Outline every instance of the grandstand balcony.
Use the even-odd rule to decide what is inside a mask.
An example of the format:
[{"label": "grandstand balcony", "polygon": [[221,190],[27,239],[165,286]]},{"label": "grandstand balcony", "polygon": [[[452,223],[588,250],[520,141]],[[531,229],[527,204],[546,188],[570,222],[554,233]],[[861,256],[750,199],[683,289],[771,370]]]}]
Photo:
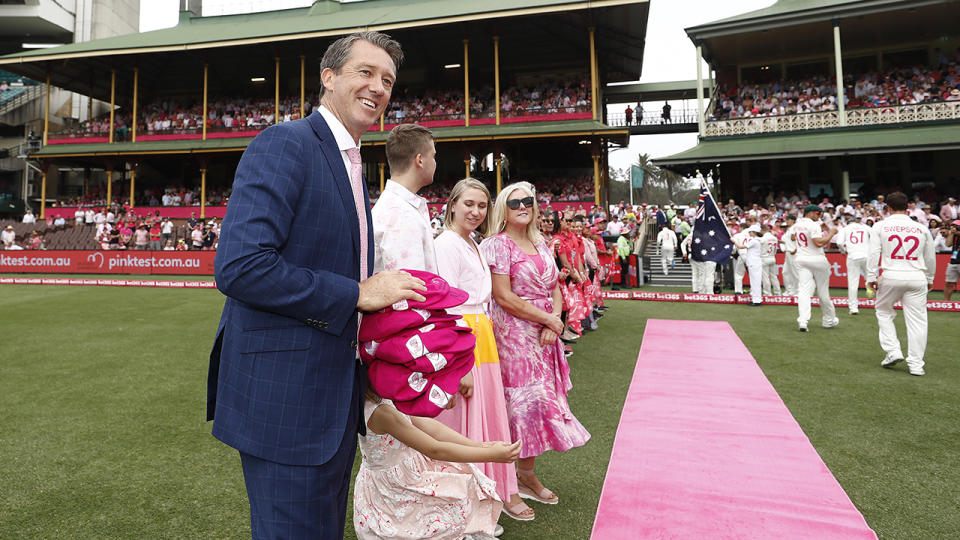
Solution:
[{"label": "grandstand balcony", "polygon": [[960,15],[955,0],[778,0],[767,7],[685,29],[696,50],[698,71],[707,63],[706,81],[697,84],[699,137],[697,146],[652,162],[684,174],[713,170],[721,196],[752,202],[766,192],[820,193],[840,201],[858,193],[862,200],[897,188],[907,193],[957,194],[956,162],[960,157],[960,38],[956,31]]},{"label": "grandstand balcony", "polygon": [[841,115],[839,111],[813,112],[774,116],[740,118],[706,121],[704,137],[717,137],[781,133],[841,128],[845,126],[854,127],[862,127],[952,121],[960,121],[960,101],[949,101],[846,110],[843,112],[846,122],[841,122]]}]

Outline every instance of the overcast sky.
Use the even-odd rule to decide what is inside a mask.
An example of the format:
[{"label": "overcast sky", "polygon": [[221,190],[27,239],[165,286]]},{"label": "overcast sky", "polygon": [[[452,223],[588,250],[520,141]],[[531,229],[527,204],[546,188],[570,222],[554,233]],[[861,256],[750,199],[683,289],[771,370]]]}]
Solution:
[{"label": "overcast sky", "polygon": [[[775,0],[739,0],[732,2],[709,0],[651,0],[651,9],[648,24],[641,82],[655,82],[679,80],[692,80],[696,78],[695,49],[682,29],[772,5]],[[633,136],[628,149],[614,151],[610,157],[610,165],[622,169],[635,161],[638,154],[647,153],[654,157],[663,157],[691,148],[696,144],[696,134]],[[203,0],[203,16],[292,8],[312,5],[312,0]],[[141,32],[177,25],[179,0],[141,0]],[[622,112],[624,106],[608,107],[608,112]]]}]

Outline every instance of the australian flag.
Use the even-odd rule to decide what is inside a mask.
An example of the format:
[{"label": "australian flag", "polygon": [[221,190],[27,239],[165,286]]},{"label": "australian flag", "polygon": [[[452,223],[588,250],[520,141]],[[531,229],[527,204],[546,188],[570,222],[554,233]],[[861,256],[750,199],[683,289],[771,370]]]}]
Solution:
[{"label": "australian flag", "polygon": [[733,251],[733,243],[724,221],[702,175],[698,175],[701,185],[697,211],[692,234],[691,255],[693,260],[701,262],[711,261],[724,266],[729,260]]}]

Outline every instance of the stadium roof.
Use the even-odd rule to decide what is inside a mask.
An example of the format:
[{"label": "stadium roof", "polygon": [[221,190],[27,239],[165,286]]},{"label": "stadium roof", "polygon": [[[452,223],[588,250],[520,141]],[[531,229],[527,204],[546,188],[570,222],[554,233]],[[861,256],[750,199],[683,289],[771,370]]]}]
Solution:
[{"label": "stadium roof", "polygon": [[960,148],[960,131],[955,123],[930,126],[873,127],[775,135],[760,135],[703,140],[693,149],[651,161],[660,166],[754,160],[882,153],[953,149]]},{"label": "stadium roof", "polygon": [[[696,79],[692,80],[610,85],[604,88],[603,96],[606,103],[629,103],[641,101],[653,101],[696,98]],[[710,86],[710,79],[702,79],[703,87],[709,90]]]},{"label": "stadium roof", "polygon": [[[440,128],[432,129],[437,142],[456,142],[506,140],[529,138],[570,137],[585,137],[602,136],[623,145],[628,143],[629,130],[625,128],[613,128],[594,120],[576,120],[574,121],[525,123]],[[106,143],[82,143],[46,145],[38,152],[31,154],[31,158],[50,158],[82,156],[86,157],[101,156],[125,156],[171,154],[200,154],[243,151],[253,138],[224,138],[203,140],[173,140]],[[363,135],[362,144],[375,146],[384,144],[388,132],[373,131]]]},{"label": "stadium roof", "polygon": [[[759,62],[803,56],[808,58],[812,55],[833,54],[832,22],[839,23],[844,49],[867,49],[908,41],[914,43],[956,34],[956,28],[960,21],[960,9],[956,0],[779,0],[771,6],[739,15],[684,29],[692,41],[703,43],[705,57],[713,63],[728,65],[747,62]],[[790,32],[770,32],[775,29],[788,27]]]},{"label": "stadium roof", "polygon": [[[434,67],[415,64],[450,54],[465,37],[488,44],[493,35],[501,36],[502,59],[548,67],[559,59],[570,64],[581,58],[587,67],[587,26],[596,26],[597,50],[603,82],[638,80],[641,74],[649,0],[379,0],[344,3],[334,0],[317,0],[310,7],[225,16],[197,17],[182,11],[179,25],[170,28],[0,56],[0,67],[43,82],[49,72],[52,85],[109,101],[111,69],[117,69],[117,95],[121,102],[131,94],[132,67],[140,68],[141,83],[156,93],[183,93],[206,63],[236,73],[250,69],[272,68],[274,57],[285,57],[284,69],[288,69],[290,57],[318,58],[331,40],[357,30],[388,30],[408,48],[407,71],[411,73]],[[475,55],[479,70],[487,60],[482,46]],[[239,56],[246,60],[242,66],[230,65]],[[551,53],[554,58],[534,56]],[[418,31],[429,26],[430,32]]]},{"label": "stadium roof", "polygon": [[[649,0],[486,0],[482,2],[471,0],[369,0],[361,2],[342,3],[336,0],[317,0],[309,7],[223,16],[195,17],[189,12],[181,12],[179,25],[171,28],[64,45],[59,47],[19,52],[0,57],[0,64],[9,64],[119,54],[190,50],[343,35],[358,30],[376,30],[383,31],[516,16],[533,15],[639,4],[644,6]],[[645,32],[645,17],[643,21],[620,21]]]}]

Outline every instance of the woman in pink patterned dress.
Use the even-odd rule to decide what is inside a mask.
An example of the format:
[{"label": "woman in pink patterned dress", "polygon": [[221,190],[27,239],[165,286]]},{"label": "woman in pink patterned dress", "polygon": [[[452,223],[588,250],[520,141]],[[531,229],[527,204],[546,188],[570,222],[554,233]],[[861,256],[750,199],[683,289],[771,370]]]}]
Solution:
[{"label": "woman in pink patterned dress", "polygon": [[543,486],[534,473],[534,459],[548,450],[564,451],[585,444],[590,435],[572,414],[567,401],[567,393],[571,386],[568,367],[558,335],[564,330],[560,319],[561,305],[557,267],[538,230],[534,187],[528,183],[521,182],[505,187],[497,197],[489,229],[495,234],[482,242],[481,250],[492,270],[493,302],[490,311],[497,342],[512,439],[522,441],[522,449],[517,465],[518,485],[521,496],[549,504],[557,504],[558,496]]}]

